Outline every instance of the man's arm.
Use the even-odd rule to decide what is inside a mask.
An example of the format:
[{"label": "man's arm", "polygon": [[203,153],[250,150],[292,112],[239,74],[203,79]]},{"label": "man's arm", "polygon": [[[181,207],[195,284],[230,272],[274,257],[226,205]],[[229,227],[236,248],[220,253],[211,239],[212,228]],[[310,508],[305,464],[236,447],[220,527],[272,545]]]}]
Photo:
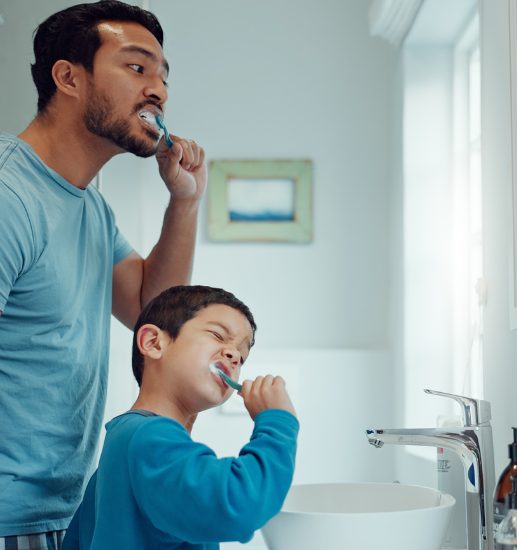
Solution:
[{"label": "man's arm", "polygon": [[159,166],[160,174],[171,194],[171,200],[165,213],[160,238],[147,258],[143,260],[135,251],[116,264],[113,270],[113,314],[128,327],[132,329],[141,310],[151,299],[167,288],[178,285],[189,284],[192,270],[197,224],[197,217],[200,199],[205,189],[207,176],[203,149],[193,142],[174,136],[174,147],[169,150],[162,141],[156,156]]}]

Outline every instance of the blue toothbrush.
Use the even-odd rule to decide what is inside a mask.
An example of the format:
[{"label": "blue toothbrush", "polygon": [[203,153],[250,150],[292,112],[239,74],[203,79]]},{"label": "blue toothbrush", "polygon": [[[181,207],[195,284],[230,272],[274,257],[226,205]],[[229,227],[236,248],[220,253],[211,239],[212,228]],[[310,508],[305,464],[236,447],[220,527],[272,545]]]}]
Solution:
[{"label": "blue toothbrush", "polygon": [[228,376],[220,369],[214,364],[212,362],[209,366],[209,369],[216,374],[232,388],[238,391],[242,390],[242,385],[236,382]]},{"label": "blue toothbrush", "polygon": [[162,129],[164,133],[164,137],[165,141],[169,148],[173,147],[173,142],[161,116],[157,115],[155,117],[157,125]]}]

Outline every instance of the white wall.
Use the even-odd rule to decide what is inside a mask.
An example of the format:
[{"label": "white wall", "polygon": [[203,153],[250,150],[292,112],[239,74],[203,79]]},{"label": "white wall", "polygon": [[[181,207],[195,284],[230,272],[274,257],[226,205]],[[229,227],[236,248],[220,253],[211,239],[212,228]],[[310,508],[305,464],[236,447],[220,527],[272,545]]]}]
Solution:
[{"label": "white wall", "polygon": [[[389,212],[391,157],[389,148],[391,133],[390,117],[395,53],[390,47],[368,36],[366,2],[326,0],[322,2],[232,0],[187,2],[151,0],[150,7],[164,23],[167,35],[165,51],[171,65],[171,97],[166,118],[174,131],[193,137],[206,148],[208,159],[311,158],[314,163],[314,242],[308,245],[274,244],[216,244],[206,241],[204,211],[201,219],[194,282],[216,284],[230,289],[249,304],[256,316],[259,327],[257,344],[272,347],[299,347],[381,348],[388,346],[389,268]],[[147,215],[144,230],[143,252],[147,252],[158,234],[164,195],[153,166],[147,165],[145,191],[141,198]]]},{"label": "white wall", "polygon": [[509,250],[511,230],[511,151],[508,4],[505,0],[481,1],[482,78],[482,117],[483,131],[482,142],[483,176],[484,269],[488,286],[488,295],[485,318],[484,359],[486,397],[492,404],[496,466],[497,476],[508,461],[507,446],[512,436],[510,426],[517,426],[517,379],[516,375],[517,331],[510,331],[509,316]]},{"label": "white wall", "polygon": [[40,2],[33,0],[0,0],[0,13],[4,20],[4,25],[0,26],[0,66],[2,70],[0,101],[0,131],[17,134],[29,123],[36,113],[37,96],[30,72],[30,65],[33,61],[32,34],[36,27],[49,15],[72,4],[69,0],[47,0]]}]

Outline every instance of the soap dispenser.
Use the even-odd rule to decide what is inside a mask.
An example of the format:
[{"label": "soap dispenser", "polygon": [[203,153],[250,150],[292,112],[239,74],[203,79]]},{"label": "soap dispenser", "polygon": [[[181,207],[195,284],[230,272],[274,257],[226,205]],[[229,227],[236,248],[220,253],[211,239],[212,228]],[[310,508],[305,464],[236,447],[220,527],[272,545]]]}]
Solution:
[{"label": "soap dispenser", "polygon": [[501,547],[502,549],[517,548],[517,477],[511,476],[512,490],[506,497],[506,506],[508,510],[506,515],[499,525],[495,539],[496,547]]},{"label": "soap dispenser", "polygon": [[517,478],[517,428],[513,426],[513,442],[509,446],[509,452],[510,462],[503,471],[496,486],[494,497],[494,534],[496,538],[495,550],[506,550],[507,546],[502,545],[497,542],[497,534],[499,525],[505,517],[508,511],[507,506],[507,501],[506,497],[512,493],[512,476]]}]

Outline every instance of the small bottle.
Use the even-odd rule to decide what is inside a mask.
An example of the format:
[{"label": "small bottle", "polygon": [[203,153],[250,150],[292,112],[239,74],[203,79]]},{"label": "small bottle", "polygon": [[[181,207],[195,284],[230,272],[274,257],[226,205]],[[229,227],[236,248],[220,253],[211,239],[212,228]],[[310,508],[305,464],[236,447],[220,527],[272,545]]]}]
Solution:
[{"label": "small bottle", "polygon": [[511,476],[512,487],[511,492],[507,495],[505,500],[507,509],[508,509],[507,513],[499,525],[495,541],[497,546],[506,549],[513,548],[517,548],[517,477]]},{"label": "small bottle", "polygon": [[512,427],[514,441],[509,446],[509,451],[510,463],[503,471],[498,481],[494,495],[494,536],[496,540],[495,550],[506,550],[508,547],[497,542],[497,534],[499,525],[505,517],[508,511],[506,497],[512,493],[512,476],[517,478],[517,427]]}]

